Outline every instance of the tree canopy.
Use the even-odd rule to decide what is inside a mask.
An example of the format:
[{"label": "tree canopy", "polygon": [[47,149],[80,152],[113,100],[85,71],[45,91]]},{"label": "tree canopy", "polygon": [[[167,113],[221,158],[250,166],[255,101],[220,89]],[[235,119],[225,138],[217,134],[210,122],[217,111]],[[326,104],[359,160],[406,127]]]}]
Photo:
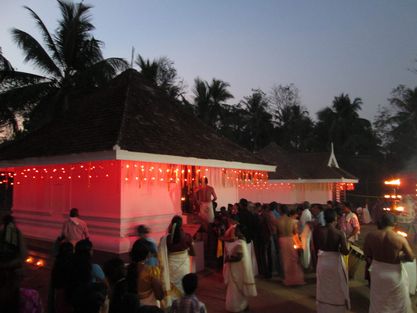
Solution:
[{"label": "tree canopy", "polygon": [[[19,115],[26,120],[25,128],[30,130],[39,127],[59,114],[63,114],[68,110],[68,99],[103,85],[110,80],[119,72],[127,68],[127,64],[122,58],[104,58],[101,49],[104,43],[94,37],[92,33],[94,29],[91,16],[91,6],[81,3],[76,4],[58,0],[60,16],[56,30],[52,34],[37,13],[29,7],[25,7],[39,31],[43,42],[38,42],[32,35],[22,30],[14,28],[11,32],[13,39],[25,56],[24,61],[32,64],[39,74],[30,73],[13,70],[3,62],[3,66],[0,70],[0,112],[6,112],[11,109],[15,115]],[[10,123],[4,113],[0,113],[3,123]]]}]

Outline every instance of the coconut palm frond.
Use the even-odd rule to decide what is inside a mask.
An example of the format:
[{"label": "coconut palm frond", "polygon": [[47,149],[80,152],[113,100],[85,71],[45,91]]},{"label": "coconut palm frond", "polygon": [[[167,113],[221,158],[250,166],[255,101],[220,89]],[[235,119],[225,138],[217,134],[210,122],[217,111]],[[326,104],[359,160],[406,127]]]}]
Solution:
[{"label": "coconut palm frond", "polygon": [[14,40],[17,44],[24,52],[26,56],[24,60],[26,62],[31,62],[35,64],[39,69],[56,77],[62,77],[62,73],[51,58],[44,49],[39,43],[36,39],[29,34],[21,30],[17,29],[12,29],[12,35]]},{"label": "coconut palm frond", "polygon": [[30,14],[35,21],[37,25],[41,32],[42,37],[52,55],[53,55],[53,59],[57,62],[63,67],[63,63],[61,59],[58,51],[54,41],[51,35],[43,22],[37,14],[30,8],[26,6],[23,7],[27,10],[28,10]]},{"label": "coconut palm frond", "polygon": [[43,81],[50,80],[46,77],[34,74],[23,72],[18,71],[0,70],[0,92],[8,89],[17,87],[33,83],[38,83]]},{"label": "coconut palm frond", "polygon": [[0,94],[0,103],[13,109],[17,111],[24,110],[28,109],[30,106],[34,105],[41,99],[51,92],[55,88],[51,82],[43,82],[35,84],[30,84],[16,88],[10,89]]},{"label": "coconut palm frond", "polygon": [[82,71],[77,72],[74,77],[74,80],[77,81],[77,85],[81,88],[92,87],[97,87],[102,85],[107,82],[112,78],[118,73],[127,69],[128,68],[128,64],[124,59],[120,58],[108,58],[96,63]]}]

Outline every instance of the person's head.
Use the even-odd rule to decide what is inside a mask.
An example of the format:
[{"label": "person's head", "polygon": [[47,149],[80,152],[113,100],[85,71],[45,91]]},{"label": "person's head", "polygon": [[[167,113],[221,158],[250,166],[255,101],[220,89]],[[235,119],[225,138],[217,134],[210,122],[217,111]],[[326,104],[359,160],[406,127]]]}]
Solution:
[{"label": "person's head", "polygon": [[79,217],[79,212],[77,208],[72,208],[70,211],[69,216],[72,217]]},{"label": "person's head", "polygon": [[290,210],[288,216],[289,214],[289,217],[293,218],[297,218],[298,214],[298,213],[297,209],[294,209],[294,208]]},{"label": "person's head", "polygon": [[145,239],[138,239],[134,243],[130,252],[130,257],[132,262],[136,263],[145,261],[148,256],[150,252],[149,245]]},{"label": "person's head", "polygon": [[239,205],[240,209],[247,209],[248,205],[248,203],[247,199],[242,198],[241,200],[240,198]]},{"label": "person's head", "polygon": [[281,214],[286,215],[288,216],[290,212],[290,211],[287,205],[283,204],[281,205],[280,205],[279,209],[281,213]]},{"label": "person's head", "polygon": [[337,215],[336,210],[332,209],[328,209],[324,210],[324,217],[326,224],[331,224],[335,222],[336,222]]},{"label": "person's head", "polygon": [[137,227],[137,233],[139,237],[147,237],[147,235],[148,235],[150,231],[148,227],[142,224]]},{"label": "person's head", "polygon": [[190,295],[194,294],[198,286],[198,276],[194,273],[190,273],[185,275],[184,275],[182,279],[182,284],[184,291],[186,295]]},{"label": "person's head", "polygon": [[341,207],[342,206],[336,205],[338,206],[334,206],[336,207],[334,208],[338,217],[341,217],[343,215],[343,211]]},{"label": "person's head", "polygon": [[271,211],[277,211],[278,209],[278,203],[274,201],[270,203],[269,206]]},{"label": "person's head", "polygon": [[124,265],[124,263],[120,258],[116,257],[105,262],[103,266],[103,270],[110,284],[110,285],[114,285],[118,281],[126,276],[126,269]]},{"label": "person's head", "polygon": [[175,226],[177,228],[183,227],[182,226],[182,217],[178,215],[175,215],[172,219],[169,227],[171,228]]},{"label": "person's head", "polygon": [[326,207],[329,209],[332,209],[333,207],[333,202],[330,200],[329,199],[326,203]]},{"label": "person's head", "polygon": [[67,241],[63,242],[59,245],[59,249],[57,257],[64,258],[66,258],[73,255],[74,251],[74,247],[72,243],[70,242],[65,242]]},{"label": "person's head", "polygon": [[321,205],[319,204],[314,204],[312,205],[310,210],[313,215],[316,216],[323,210]]},{"label": "person's head", "polygon": [[178,243],[180,239],[182,228],[182,221],[183,223],[181,216],[177,215],[172,218],[172,219],[168,229],[169,235],[170,233],[171,241],[174,243]]},{"label": "person's head", "polygon": [[350,203],[345,201],[346,202],[342,202],[342,207],[343,213],[347,213],[351,212],[351,207]]},{"label": "person's head", "polygon": [[83,240],[78,241],[75,246],[75,253],[78,254],[83,253],[87,253],[91,254],[93,246],[92,242],[88,239],[81,239]]},{"label": "person's head", "polygon": [[302,208],[303,210],[311,208],[310,207],[310,203],[308,201],[304,201],[302,205]]},{"label": "person's head", "polygon": [[204,185],[208,185],[208,179],[206,176],[204,179]]},{"label": "person's head", "polygon": [[396,223],[396,216],[393,214],[388,212],[384,212],[381,216],[378,222],[378,227],[379,229],[383,229],[387,227],[394,227]]}]

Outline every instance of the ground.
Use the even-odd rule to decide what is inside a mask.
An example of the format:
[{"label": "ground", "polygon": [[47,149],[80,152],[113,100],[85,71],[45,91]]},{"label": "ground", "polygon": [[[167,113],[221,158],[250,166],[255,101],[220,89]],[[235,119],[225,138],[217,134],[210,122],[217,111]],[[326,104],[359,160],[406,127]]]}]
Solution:
[{"label": "ground", "polygon": [[[275,277],[271,280],[257,279],[258,296],[249,299],[249,312],[272,313],[283,311],[291,313],[306,313],[315,312],[315,273],[306,273],[306,285],[299,287],[284,287],[280,281]],[[207,270],[198,274],[200,279],[198,293],[199,299],[205,303],[209,313],[225,313],[224,305],[225,303],[225,288],[221,273],[211,270]],[[369,304],[369,290],[367,286],[367,282],[363,279],[364,275],[364,262],[361,263],[354,279],[350,281],[351,312],[360,313],[368,312]],[[48,267],[36,269],[32,266],[28,266],[26,270],[26,275],[22,285],[39,290],[42,296],[43,302],[46,303],[49,276],[51,271]],[[376,227],[371,225],[362,227],[361,239],[371,230]],[[417,312],[416,306],[417,296],[412,296],[414,311]]]}]

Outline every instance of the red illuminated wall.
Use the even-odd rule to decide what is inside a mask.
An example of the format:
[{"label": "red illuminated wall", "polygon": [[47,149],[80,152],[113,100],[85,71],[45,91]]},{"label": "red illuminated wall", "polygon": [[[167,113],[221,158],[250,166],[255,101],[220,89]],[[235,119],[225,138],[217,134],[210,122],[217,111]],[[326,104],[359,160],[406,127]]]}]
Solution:
[{"label": "red illuminated wall", "polygon": [[[42,166],[38,165],[0,169],[13,177],[14,198],[13,213],[22,231],[28,237],[49,241],[54,241],[61,231],[63,221],[67,218],[70,208],[75,207],[79,209],[81,216],[88,224],[92,241],[96,249],[109,252],[124,253],[129,251],[137,225],[144,224],[150,226],[153,238],[158,240],[164,233],[173,215],[181,213],[181,188],[185,180],[190,178],[183,166],[157,163],[148,163],[133,161],[96,161],[90,162],[59,164]],[[217,193],[219,207],[238,201],[238,176],[247,177],[236,170],[228,170],[217,168],[202,168],[198,169],[202,178],[207,177]]]}]

